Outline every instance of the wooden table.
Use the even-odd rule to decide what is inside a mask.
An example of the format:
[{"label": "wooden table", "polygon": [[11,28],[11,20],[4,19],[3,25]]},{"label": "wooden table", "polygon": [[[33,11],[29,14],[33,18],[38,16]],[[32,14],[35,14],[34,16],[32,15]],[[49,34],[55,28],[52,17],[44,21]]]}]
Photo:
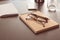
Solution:
[{"label": "wooden table", "polygon": [[[60,28],[57,28],[46,32],[40,33],[36,35],[22,22],[18,17],[12,17],[10,18],[0,18],[0,40],[60,40]],[[46,8],[45,9],[43,5],[42,10],[39,10],[42,12],[47,16],[51,18],[60,24],[60,13],[58,8],[56,13],[49,12],[48,13],[47,8]],[[17,5],[13,2],[16,6],[20,13],[27,12],[29,12],[27,10],[27,6],[28,5],[23,5],[24,3],[26,4],[26,1],[23,3],[22,1],[15,1],[17,2],[15,3],[20,3],[21,2],[23,4],[21,5],[19,4],[17,4]],[[19,5],[21,6],[18,6]],[[45,6],[46,7],[46,4]],[[20,8],[20,9],[19,10],[19,8]],[[23,9],[24,9],[24,10],[23,11]]]}]

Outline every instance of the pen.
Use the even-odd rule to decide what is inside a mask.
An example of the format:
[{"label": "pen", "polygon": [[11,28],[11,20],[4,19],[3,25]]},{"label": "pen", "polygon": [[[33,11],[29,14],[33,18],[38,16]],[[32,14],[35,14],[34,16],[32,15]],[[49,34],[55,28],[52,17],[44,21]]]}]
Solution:
[{"label": "pen", "polygon": [[13,17],[18,16],[18,14],[6,14],[1,16],[0,17],[0,18],[4,18]]}]

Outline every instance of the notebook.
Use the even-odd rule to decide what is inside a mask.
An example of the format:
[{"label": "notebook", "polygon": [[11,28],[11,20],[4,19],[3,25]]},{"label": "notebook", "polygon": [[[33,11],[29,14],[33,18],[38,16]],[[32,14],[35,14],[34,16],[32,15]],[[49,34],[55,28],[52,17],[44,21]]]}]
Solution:
[{"label": "notebook", "polygon": [[28,5],[28,9],[32,10],[33,9],[37,9],[37,7],[35,1],[36,0],[27,0]]},{"label": "notebook", "polygon": [[36,12],[32,12],[32,13],[37,15],[41,17],[48,18],[48,22],[43,24],[46,26],[44,26],[42,25],[40,20],[40,22],[33,20],[35,19],[26,20],[26,16],[27,18],[28,16],[27,17],[28,13],[23,14],[19,15],[19,17],[22,21],[23,23],[27,25],[28,28],[32,30],[35,34],[38,33],[47,31],[55,28],[59,28],[59,24],[55,21],[50,18],[46,17],[44,14],[39,11],[34,11]]},{"label": "notebook", "polygon": [[14,5],[13,3],[6,3],[4,4],[0,4],[0,16],[10,14],[17,14],[18,12],[18,11]]}]

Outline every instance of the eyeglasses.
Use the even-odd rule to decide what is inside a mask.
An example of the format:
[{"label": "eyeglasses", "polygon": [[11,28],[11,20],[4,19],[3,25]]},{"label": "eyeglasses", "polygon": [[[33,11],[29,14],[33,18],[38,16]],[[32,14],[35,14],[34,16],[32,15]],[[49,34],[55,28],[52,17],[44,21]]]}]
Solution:
[{"label": "eyeglasses", "polygon": [[44,27],[45,27],[45,23],[49,23],[48,22],[49,19],[46,17],[41,16],[31,13],[27,15],[26,20],[33,20],[38,22],[42,24],[43,26]]}]

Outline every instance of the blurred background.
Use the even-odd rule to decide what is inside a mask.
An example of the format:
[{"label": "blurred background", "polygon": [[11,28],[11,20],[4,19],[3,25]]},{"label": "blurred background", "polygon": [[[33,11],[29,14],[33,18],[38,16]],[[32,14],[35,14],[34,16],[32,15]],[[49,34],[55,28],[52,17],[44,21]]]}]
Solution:
[{"label": "blurred background", "polygon": [[[27,6],[28,3],[27,2],[31,1],[29,0],[30,1],[26,0],[0,0],[0,4],[3,3],[11,2],[15,5],[18,10],[19,13],[23,13],[29,11],[27,10],[28,4]],[[48,4],[46,2],[48,1],[46,0],[44,0],[46,4],[45,5]],[[60,3],[60,0],[57,0],[57,3]],[[58,6],[60,6],[59,4]],[[22,10],[23,10],[23,11],[22,12]]]}]

